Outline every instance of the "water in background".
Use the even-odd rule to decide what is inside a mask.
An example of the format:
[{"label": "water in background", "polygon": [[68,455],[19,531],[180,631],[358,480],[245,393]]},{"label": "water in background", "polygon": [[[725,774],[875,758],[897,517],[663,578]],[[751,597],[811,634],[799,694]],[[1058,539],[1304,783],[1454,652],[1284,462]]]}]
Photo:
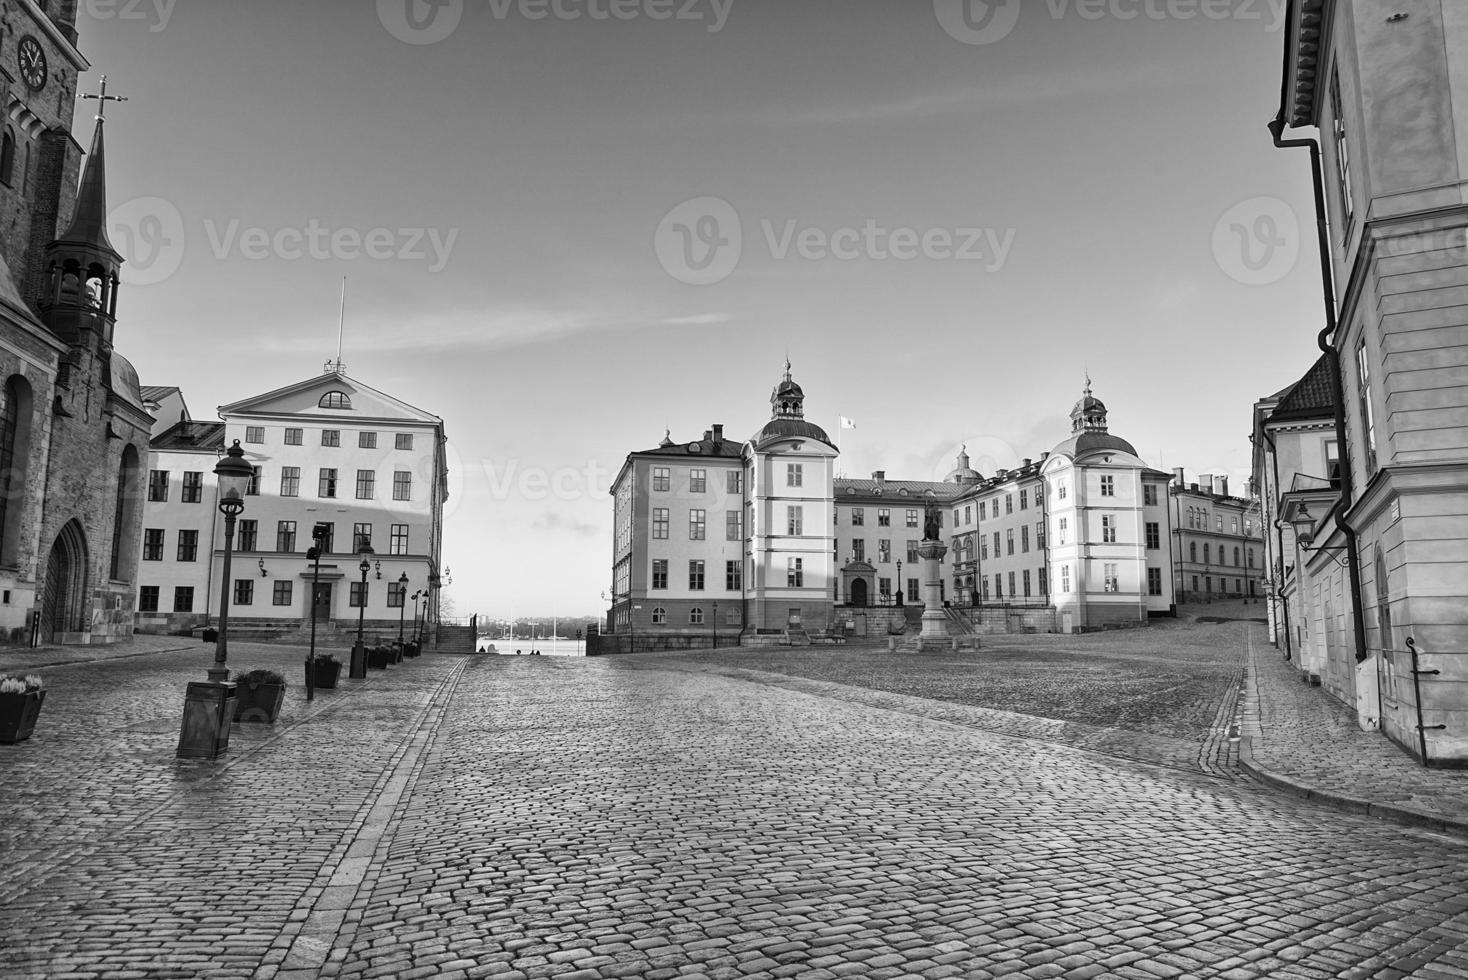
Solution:
[{"label": "water in background", "polygon": [[533,641],[526,639],[492,639],[481,637],[476,647],[483,647],[491,642],[500,655],[514,655],[517,649],[525,656],[532,656],[532,650],[539,650],[542,656],[583,656],[585,652],[584,640],[539,638]]}]

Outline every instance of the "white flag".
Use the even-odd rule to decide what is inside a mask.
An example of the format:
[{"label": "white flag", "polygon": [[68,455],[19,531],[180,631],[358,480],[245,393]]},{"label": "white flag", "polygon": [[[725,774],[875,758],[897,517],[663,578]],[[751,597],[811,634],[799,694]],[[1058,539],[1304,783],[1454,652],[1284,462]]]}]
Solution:
[{"label": "white flag", "polygon": [[842,429],[855,429],[855,424],[853,420],[843,416],[840,416],[840,424]]}]

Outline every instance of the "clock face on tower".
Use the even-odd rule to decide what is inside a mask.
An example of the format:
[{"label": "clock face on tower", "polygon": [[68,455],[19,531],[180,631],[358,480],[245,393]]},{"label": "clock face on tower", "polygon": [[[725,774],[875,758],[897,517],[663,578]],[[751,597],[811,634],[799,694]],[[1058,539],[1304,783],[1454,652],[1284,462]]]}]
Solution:
[{"label": "clock face on tower", "polygon": [[32,90],[39,91],[44,88],[47,78],[47,59],[41,46],[33,37],[27,36],[21,39],[18,48],[21,77]]}]

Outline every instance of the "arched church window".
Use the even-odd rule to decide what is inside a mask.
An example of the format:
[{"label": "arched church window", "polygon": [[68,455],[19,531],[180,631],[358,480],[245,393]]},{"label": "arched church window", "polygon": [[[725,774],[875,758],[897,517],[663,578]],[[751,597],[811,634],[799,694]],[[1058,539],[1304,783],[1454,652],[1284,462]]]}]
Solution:
[{"label": "arched church window", "polygon": [[7,127],[0,138],[0,181],[9,187],[12,183],[14,174],[15,152],[15,139],[11,130]]},{"label": "arched church window", "polygon": [[343,392],[339,391],[332,391],[324,394],[319,401],[319,407],[333,409],[350,409],[351,406],[349,397]]}]

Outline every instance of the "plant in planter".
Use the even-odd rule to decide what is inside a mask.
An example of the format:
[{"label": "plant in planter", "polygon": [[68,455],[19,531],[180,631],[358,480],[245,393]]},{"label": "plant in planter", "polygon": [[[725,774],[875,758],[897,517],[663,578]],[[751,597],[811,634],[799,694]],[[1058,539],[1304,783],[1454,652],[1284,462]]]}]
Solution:
[{"label": "plant in planter", "polygon": [[38,675],[27,675],[23,677],[0,674],[0,743],[16,743],[29,738],[34,730],[46,692],[41,679]]},{"label": "plant in planter", "polygon": [[312,657],[307,659],[306,664],[307,679],[309,686],[318,689],[327,688],[336,688],[338,679],[343,663],[331,653],[319,653]]},{"label": "plant in planter", "polygon": [[235,676],[234,680],[237,685],[237,694],[234,712],[234,721],[273,723],[277,717],[284,699],[287,682],[281,674],[267,669],[255,669]]},{"label": "plant in planter", "polygon": [[383,646],[374,646],[367,649],[368,663],[371,668],[385,670],[389,664],[394,662],[393,655],[389,647]]}]

